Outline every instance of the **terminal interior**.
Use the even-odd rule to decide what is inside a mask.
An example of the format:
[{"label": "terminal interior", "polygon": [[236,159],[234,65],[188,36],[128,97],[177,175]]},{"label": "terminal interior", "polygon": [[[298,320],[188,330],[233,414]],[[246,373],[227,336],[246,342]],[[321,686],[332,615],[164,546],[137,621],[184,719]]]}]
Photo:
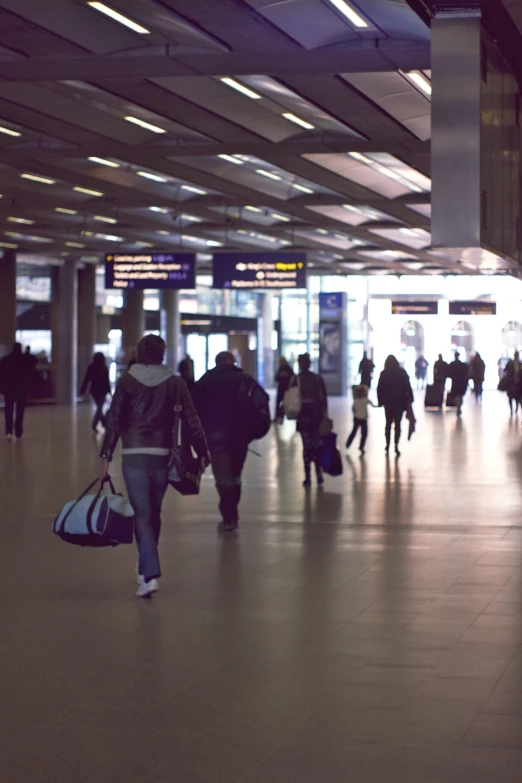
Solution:
[{"label": "terminal interior", "polygon": [[[516,783],[522,770],[521,417],[497,387],[508,363],[522,347],[520,63],[521,0],[291,0],[110,0],[106,3],[84,0],[0,0],[0,360],[17,340],[38,359],[22,439],[0,440],[0,570],[5,590],[0,605],[1,777],[10,783],[164,783],[339,783],[348,779],[376,783]],[[166,493],[161,550],[164,574],[159,595],[139,602],[134,596],[135,550],[71,548],[51,534],[52,522],[66,501],[78,496],[97,475],[101,437],[90,434],[91,405],[79,390],[94,351],[108,360],[113,389],[145,332],[163,335],[171,369],[188,353],[200,379],[224,349],[269,391],[274,408],[277,358],[284,355],[296,372],[298,355],[308,353],[329,390],[329,409],[343,456],[343,476],[327,476],[324,488],[304,489],[300,438],[292,421],[275,424],[247,457],[239,533],[219,535],[216,489],[209,470],[195,499]],[[360,382],[359,364],[365,350],[376,365],[369,397],[377,405],[376,385],[388,354],[405,367],[414,388],[415,433],[401,442],[401,457],[385,457],[384,412],[371,409],[366,455],[343,448],[352,425],[352,386]],[[425,356],[429,384],[439,353],[449,363],[456,351],[467,364],[479,352],[486,365],[483,400],[467,393],[460,419],[452,406],[426,410],[414,363]],[[188,286],[174,276],[148,288],[136,265],[128,278],[115,277],[117,260],[161,266],[184,255],[195,278]],[[110,468],[119,491],[124,488],[119,457]]]}]

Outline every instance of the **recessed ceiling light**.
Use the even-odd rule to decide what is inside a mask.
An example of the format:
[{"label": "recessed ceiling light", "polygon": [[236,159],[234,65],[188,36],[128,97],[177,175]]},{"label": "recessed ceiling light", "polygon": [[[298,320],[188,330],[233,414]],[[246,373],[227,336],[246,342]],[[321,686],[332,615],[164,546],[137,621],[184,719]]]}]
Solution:
[{"label": "recessed ceiling light", "polygon": [[139,118],[131,116],[125,116],[124,119],[129,122],[137,125],[145,129],[155,133],[161,134],[166,133],[166,130],[145,121]]},{"label": "recessed ceiling light", "polygon": [[18,245],[16,244],[4,242],[0,242],[0,247],[9,248],[13,248],[13,249],[18,247]]},{"label": "recessed ceiling light", "polygon": [[220,154],[217,156],[221,159],[237,165],[243,165],[244,161],[238,158],[231,155],[225,154]]},{"label": "recessed ceiling light", "polygon": [[364,155],[358,152],[349,152],[348,155],[349,156],[354,159],[358,161],[367,165],[374,163],[371,159]]},{"label": "recessed ceiling light", "polygon": [[312,130],[315,126],[308,122],[291,113],[287,112],[282,114],[284,118],[308,130]]},{"label": "recessed ceiling light", "polygon": [[179,217],[183,220],[195,222],[202,222],[202,218],[186,214],[183,214]]},{"label": "recessed ceiling light", "polygon": [[122,242],[123,238],[119,236],[115,235],[103,234],[98,233],[94,235],[97,238],[112,241]]},{"label": "recessed ceiling light", "polygon": [[87,159],[90,161],[107,167],[116,168],[120,167],[120,164],[112,161],[94,156],[91,156]]},{"label": "recessed ceiling light", "polygon": [[55,210],[54,211],[65,214],[73,215],[77,215],[78,214],[76,210],[72,210],[67,208],[55,208]]},{"label": "recessed ceiling light", "polygon": [[153,247],[153,244],[151,243],[146,242],[142,241],[137,241],[133,243],[137,246],[146,247]]},{"label": "recessed ceiling light", "polygon": [[290,222],[291,218],[276,213],[272,213],[271,212],[270,217],[274,219],[286,222]]},{"label": "recessed ceiling light", "polygon": [[148,179],[151,180],[164,183],[168,181],[167,178],[158,175],[143,171],[139,171],[138,170],[137,175]]},{"label": "recessed ceiling light", "polygon": [[81,243],[72,242],[68,241],[69,242],[65,242],[65,245],[69,247],[78,248],[85,248],[85,245]]},{"label": "recessed ceiling light", "polygon": [[19,176],[25,179],[51,185],[55,184],[55,180],[37,175],[26,173],[24,173]]},{"label": "recessed ceiling light", "polygon": [[102,197],[104,195],[103,192],[98,191],[78,186],[74,187],[73,186],[73,190],[77,192],[81,193],[98,197]]},{"label": "recessed ceiling light", "polygon": [[346,204],[343,204],[342,207],[347,210],[357,214],[363,214],[362,211],[358,208],[354,206]]},{"label": "recessed ceiling light", "polygon": [[369,25],[355,9],[344,0],[329,0],[330,3],[357,28],[367,28]]},{"label": "recessed ceiling light", "polygon": [[254,212],[259,213],[262,211],[261,208],[260,208],[253,206],[245,206],[245,209]]},{"label": "recessed ceiling light", "polygon": [[223,243],[218,241],[212,240],[207,240],[206,243],[207,246],[222,246]]},{"label": "recessed ceiling light", "polygon": [[238,229],[237,232],[237,233],[242,234],[247,234],[248,232],[246,230],[242,229]]},{"label": "recessed ceiling light", "polygon": [[411,236],[416,236],[416,232],[413,230],[409,228],[402,227],[398,230],[402,233]]},{"label": "recessed ceiling light", "polygon": [[420,71],[404,72],[401,71],[401,74],[426,94],[426,95],[431,96],[432,92],[432,87],[431,83]]},{"label": "recessed ceiling light", "polygon": [[101,2],[88,1],[88,5],[119,23],[127,27],[133,31],[140,34],[150,34],[149,30]]},{"label": "recessed ceiling light", "polygon": [[170,234],[170,232],[166,230],[157,230],[157,232],[156,233],[160,235],[169,236]]},{"label": "recessed ceiling light", "polygon": [[292,243],[288,240],[280,240],[280,244],[284,245],[288,245]]},{"label": "recessed ceiling light", "polygon": [[280,181],[282,180],[282,177],[271,172],[261,169],[257,169],[256,172],[257,173],[273,180]]},{"label": "recessed ceiling light", "polygon": [[261,96],[250,89],[241,83],[232,78],[228,77],[221,77],[220,80],[228,86],[240,92],[250,98],[256,100],[261,99]]},{"label": "recessed ceiling light", "polygon": [[305,193],[310,194],[314,193],[313,189],[307,187],[300,184],[294,183],[292,183],[292,187],[301,191]]},{"label": "recessed ceiling light", "polygon": [[117,223],[117,219],[112,218],[103,216],[96,215],[92,217],[94,218],[93,219],[98,221],[112,224],[116,224]]},{"label": "recessed ceiling light", "polygon": [[186,185],[182,185],[181,188],[183,190],[195,193],[199,195],[207,195],[207,191],[198,188],[193,186]]},{"label": "recessed ceiling light", "polygon": [[160,213],[167,214],[169,213],[169,209],[160,207],[152,206],[148,208],[150,209],[148,210]]},{"label": "recessed ceiling light", "polygon": [[0,133],[1,133],[14,137],[20,137],[22,133],[13,130],[4,126],[0,126]]},{"label": "recessed ceiling light", "polygon": [[15,217],[7,217],[7,221],[10,222],[32,225],[35,224],[33,220]]},{"label": "recessed ceiling light", "polygon": [[181,239],[184,240],[198,242],[204,241],[199,238],[193,236],[187,235],[181,235]]},{"label": "recessed ceiling light", "polygon": [[328,231],[324,229],[320,228],[318,228],[315,230],[319,233],[324,234],[328,234]]}]

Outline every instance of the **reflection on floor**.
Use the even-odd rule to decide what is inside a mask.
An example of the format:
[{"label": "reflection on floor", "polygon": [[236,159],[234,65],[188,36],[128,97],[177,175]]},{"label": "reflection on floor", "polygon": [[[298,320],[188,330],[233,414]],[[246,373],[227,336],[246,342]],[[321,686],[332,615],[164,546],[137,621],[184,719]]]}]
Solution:
[{"label": "reflection on floor", "polygon": [[[88,551],[68,546],[51,536],[50,525],[57,510],[89,482],[96,464],[96,443],[89,437],[88,410],[29,409],[25,441],[0,444],[1,547],[0,666],[2,779],[9,783],[179,783],[360,783],[518,782],[522,763],[522,602],[521,423],[510,416],[504,395],[490,393],[480,409],[468,398],[461,423],[453,413],[424,413],[417,403],[418,429],[399,461],[384,458],[382,411],[372,411],[367,456],[360,460],[355,443],[342,478],[328,478],[324,490],[303,490],[300,445],[290,424],[275,430],[248,459],[240,536],[225,538],[215,533],[216,501],[210,476],[199,499],[181,499],[170,491],[165,508],[162,553],[164,573],[160,594],[149,602],[134,598],[134,550]],[[336,401],[332,407],[342,444],[349,428],[348,402]]]}]

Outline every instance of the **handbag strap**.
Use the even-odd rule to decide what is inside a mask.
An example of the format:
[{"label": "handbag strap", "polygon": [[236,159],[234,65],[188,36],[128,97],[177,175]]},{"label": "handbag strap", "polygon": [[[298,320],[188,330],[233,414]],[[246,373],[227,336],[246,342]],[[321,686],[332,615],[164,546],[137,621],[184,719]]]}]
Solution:
[{"label": "handbag strap", "polygon": [[[64,531],[65,524],[68,518],[74,509],[77,505],[89,492],[99,481],[100,483],[100,489],[95,497],[95,501],[97,500],[103,489],[104,484],[105,480],[97,479],[91,483],[74,502],[69,509],[63,518],[62,523],[60,528],[60,532]],[[114,488],[111,478],[107,477],[107,481],[110,483],[111,491],[115,494]]]},{"label": "handbag strap", "polygon": [[181,443],[181,413],[183,408],[179,400],[179,390],[177,390],[174,404],[173,408],[174,412],[173,435],[173,444],[174,448],[179,447]]}]

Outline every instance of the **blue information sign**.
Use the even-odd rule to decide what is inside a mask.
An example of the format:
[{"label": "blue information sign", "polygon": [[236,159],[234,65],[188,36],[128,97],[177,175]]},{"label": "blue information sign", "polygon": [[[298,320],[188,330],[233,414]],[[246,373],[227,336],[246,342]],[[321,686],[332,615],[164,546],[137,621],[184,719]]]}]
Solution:
[{"label": "blue information sign", "polygon": [[195,279],[196,257],[194,253],[175,253],[159,252],[157,253],[134,253],[108,254],[105,258],[105,289],[195,289]]},{"label": "blue information sign", "polygon": [[213,287],[221,289],[252,290],[273,290],[291,288],[297,289],[306,287],[306,253],[281,252],[273,251],[265,253],[246,253],[242,252],[226,253],[218,253],[213,256]]}]

